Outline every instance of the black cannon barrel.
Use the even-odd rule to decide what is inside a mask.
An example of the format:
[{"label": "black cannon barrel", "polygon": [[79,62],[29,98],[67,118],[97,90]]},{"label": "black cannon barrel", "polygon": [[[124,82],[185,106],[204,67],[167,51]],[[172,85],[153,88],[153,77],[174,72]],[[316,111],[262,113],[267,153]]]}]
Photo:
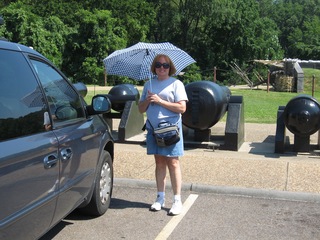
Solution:
[{"label": "black cannon barrel", "polygon": [[204,130],[209,128],[215,125],[224,115],[226,113],[229,100],[231,94],[230,89],[224,86],[220,86],[214,82],[206,81],[199,81],[190,83],[185,86],[186,92],[189,100],[187,103],[187,111],[183,114],[182,119],[184,125],[190,128],[200,130]]},{"label": "black cannon barrel", "polygon": [[140,95],[138,90],[134,85],[130,84],[119,84],[121,85],[117,85],[110,89],[109,93],[107,94],[109,99],[110,99],[112,107],[113,110],[121,112],[124,110],[125,104],[128,101],[134,101],[138,102]]},{"label": "black cannon barrel", "polygon": [[284,122],[289,131],[297,135],[302,137],[311,135],[318,131],[320,127],[320,106],[316,99],[308,95],[302,94],[295,97],[289,101],[284,110],[283,114],[284,118]]}]

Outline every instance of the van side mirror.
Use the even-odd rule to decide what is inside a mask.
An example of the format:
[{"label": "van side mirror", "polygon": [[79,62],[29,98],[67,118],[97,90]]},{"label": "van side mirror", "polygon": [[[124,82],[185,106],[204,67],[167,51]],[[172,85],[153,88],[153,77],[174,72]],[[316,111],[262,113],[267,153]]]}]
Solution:
[{"label": "van side mirror", "polygon": [[92,102],[90,106],[87,106],[88,113],[91,115],[98,114],[100,114],[110,112],[111,108],[111,103],[109,99],[106,95],[96,95],[92,98]]}]

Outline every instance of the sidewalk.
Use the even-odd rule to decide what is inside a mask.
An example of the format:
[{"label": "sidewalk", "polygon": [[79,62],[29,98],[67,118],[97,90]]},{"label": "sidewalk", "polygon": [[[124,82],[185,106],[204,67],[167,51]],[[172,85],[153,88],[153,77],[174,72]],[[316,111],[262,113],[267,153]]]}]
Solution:
[{"label": "sidewalk", "polygon": [[[201,148],[185,149],[185,156],[181,157],[183,183],[220,187],[246,189],[253,189],[272,190],[284,192],[290,192],[316,194],[320,194],[320,156],[318,156],[318,152],[306,153],[285,152],[285,154],[274,154],[274,137],[276,128],[276,124],[245,124],[245,142],[238,151],[225,151],[217,149],[207,149]],[[155,166],[153,156],[146,155],[144,139],[144,133],[134,138],[130,144],[130,139],[125,143],[115,143],[115,154],[114,171],[116,179],[141,180],[149,180],[154,181],[154,172]],[[223,134],[224,130],[224,123],[219,123],[212,128],[212,134]],[[311,144],[316,146],[318,134],[311,135]],[[290,143],[293,144],[293,135],[287,134],[290,138]],[[170,183],[169,175],[168,177],[168,183]]]}]

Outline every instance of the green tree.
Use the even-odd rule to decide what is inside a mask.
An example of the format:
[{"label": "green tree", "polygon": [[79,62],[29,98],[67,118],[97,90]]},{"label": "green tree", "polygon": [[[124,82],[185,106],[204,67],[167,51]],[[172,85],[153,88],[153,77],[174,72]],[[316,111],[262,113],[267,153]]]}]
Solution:
[{"label": "green tree", "polygon": [[[200,65],[211,62],[213,66],[227,67],[229,62],[237,62],[241,64],[247,61],[258,57],[262,57],[267,51],[265,48],[267,44],[265,43],[267,31],[261,30],[261,26],[265,20],[259,18],[257,1],[250,0],[220,1],[214,1],[214,7],[210,15],[208,15],[205,21],[205,30],[202,41],[197,41],[200,46],[196,49],[203,48],[208,54],[203,51],[200,52],[203,63]],[[276,32],[272,31],[271,35],[276,35]],[[255,41],[257,36],[259,37],[259,41]]]},{"label": "green tree", "polygon": [[154,22],[155,16],[155,10],[151,4],[147,1],[143,0],[128,0],[124,1],[112,0],[107,1],[103,1],[106,9],[112,12],[112,15],[116,20],[115,24],[125,29],[127,33],[127,39],[128,47],[141,41],[147,41],[147,37],[148,33],[152,30],[149,26]]},{"label": "green tree", "polygon": [[283,51],[280,44],[278,36],[279,35],[279,31],[274,21],[268,18],[259,18],[254,20],[252,26],[254,29],[253,53],[252,56],[257,59],[276,60],[281,60],[283,57]]},{"label": "green tree", "polygon": [[288,49],[290,51],[291,57],[303,59],[307,60],[312,59],[319,59],[320,53],[320,19],[318,16],[314,16],[310,21],[305,21],[301,29],[295,29],[288,37],[289,46]]},{"label": "green tree", "polygon": [[[314,34],[318,34],[318,26],[316,25],[317,21],[316,17],[320,16],[320,0],[279,0],[275,1],[273,5],[274,13],[270,18],[274,19],[277,25],[280,30],[279,38],[281,46],[284,51],[285,57],[290,58],[319,58],[317,53],[318,51],[317,47],[313,44],[317,44],[316,36],[311,36]],[[313,26],[316,28],[312,30]],[[310,36],[312,40],[309,40]],[[312,52],[314,48],[314,54]]]},{"label": "green tree", "polygon": [[14,42],[18,42],[25,45],[32,47],[50,59],[55,65],[61,66],[62,62],[62,53],[64,50],[66,37],[68,34],[69,30],[57,17],[53,16],[44,19],[33,13],[32,14],[31,8],[20,3],[13,3],[2,9],[3,17],[4,15],[6,32],[4,33],[5,37]]},{"label": "green tree", "polygon": [[75,15],[75,19],[77,23],[76,32],[69,36],[67,48],[64,57],[64,65],[63,69],[68,75],[73,76],[73,81],[81,81],[87,83],[98,83],[102,85],[104,72],[103,60],[109,53],[115,49],[123,48],[127,45],[126,38],[127,32],[120,26],[115,25],[116,19],[113,18],[111,12],[106,10],[96,10],[92,12],[85,10],[80,10]]},{"label": "green tree", "polygon": [[262,18],[269,18],[274,15],[274,3],[277,1],[273,0],[257,0],[259,11],[259,16]]},{"label": "green tree", "polygon": [[[197,60],[197,64],[203,68],[205,68],[203,54],[207,55],[207,49],[201,47],[205,30],[205,18],[211,13],[213,5],[211,0],[175,0],[171,1],[159,0],[150,0],[156,10],[157,14],[156,18],[151,27],[149,38],[150,39],[155,42],[170,42],[184,50]],[[197,76],[193,79],[198,80],[202,78]],[[186,75],[182,77],[186,80]],[[197,74],[201,73],[199,70]],[[192,70],[189,67],[188,70]]]},{"label": "green tree", "polygon": [[82,1],[72,0],[46,0],[45,3],[41,0],[20,0],[18,1],[24,4],[24,5],[29,7],[33,13],[43,18],[47,18],[51,16],[57,16],[62,22],[70,27],[73,27],[76,23],[74,16],[75,16],[75,13],[82,9],[83,9],[83,3]]},{"label": "green tree", "polygon": [[204,26],[203,24],[205,17],[210,13],[212,5],[210,0],[175,0],[171,1],[159,0],[153,0],[151,1],[157,13],[156,18],[152,25],[149,38],[156,42],[168,41],[187,51],[191,52],[194,47],[194,42],[198,40],[200,35],[202,35]]},{"label": "green tree", "polygon": [[[106,1],[102,0],[93,1],[87,0],[48,0],[44,3],[40,0],[3,0],[0,4],[0,12],[4,17],[5,25],[0,28],[0,34],[12,41],[19,42],[33,47],[61,67],[63,71],[75,81],[94,82],[102,83],[104,67],[101,60],[116,50],[130,46],[140,41],[153,42],[161,42],[168,41],[188,52],[198,62],[192,66],[186,69],[186,74],[181,77],[188,81],[197,80],[207,75],[211,78],[214,65],[225,72],[219,71],[218,79],[224,80],[229,78],[229,64],[235,62],[241,67],[246,67],[248,61],[255,59],[280,59],[284,57],[307,59],[319,59],[320,13],[320,0],[178,0],[129,0],[125,1],[111,0]],[[128,78],[113,76],[108,76],[108,81],[115,82],[131,82]],[[197,76],[201,73],[202,77]]]},{"label": "green tree", "polygon": [[221,69],[228,69],[231,62],[236,62],[241,65],[250,60],[257,58],[265,58],[269,59],[282,58],[283,54],[279,42],[278,37],[279,31],[274,21],[267,17],[260,17],[260,12],[263,7],[266,16],[271,10],[271,1],[263,1],[264,6],[260,5],[256,0],[236,0],[232,1],[226,0],[176,0],[172,1],[156,0],[151,0],[157,10],[157,17],[150,35],[157,41],[169,41],[188,52],[196,59],[204,74],[213,71],[213,67],[216,66]]}]

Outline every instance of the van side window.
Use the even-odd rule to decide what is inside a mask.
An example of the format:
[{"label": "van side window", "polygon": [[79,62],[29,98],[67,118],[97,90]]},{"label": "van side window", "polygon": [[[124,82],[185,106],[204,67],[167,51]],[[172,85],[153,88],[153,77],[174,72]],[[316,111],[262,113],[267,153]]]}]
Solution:
[{"label": "van side window", "polygon": [[65,80],[63,76],[56,70],[51,66],[46,63],[32,59],[31,61],[35,70],[39,78],[45,93],[49,106],[49,112],[52,117],[53,124],[59,124],[67,122],[69,123],[71,119],[72,120],[86,117],[81,102],[80,98],[78,94],[73,88],[69,82]]},{"label": "van side window", "polygon": [[0,92],[1,90],[0,99],[0,141],[3,141],[18,137],[21,137],[45,131],[43,125],[44,117],[44,113],[47,109],[46,104],[44,100],[44,96],[41,91],[37,81],[28,63],[21,53],[17,53],[5,50],[0,50]]}]

